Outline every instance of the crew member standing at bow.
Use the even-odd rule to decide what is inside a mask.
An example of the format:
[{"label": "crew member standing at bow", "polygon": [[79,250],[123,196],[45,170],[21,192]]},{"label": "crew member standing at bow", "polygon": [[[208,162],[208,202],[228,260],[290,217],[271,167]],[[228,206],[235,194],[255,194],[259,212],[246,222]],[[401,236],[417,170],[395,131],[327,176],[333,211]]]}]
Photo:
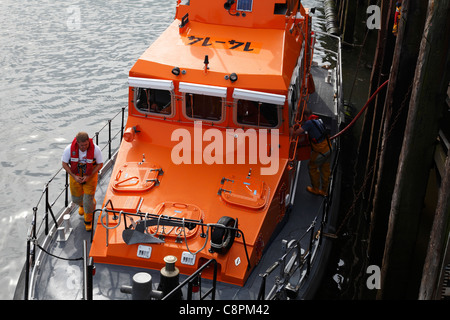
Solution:
[{"label": "crew member standing at bow", "polygon": [[312,186],[307,187],[308,192],[318,195],[327,196],[327,194],[329,183],[330,171],[331,149],[331,144],[325,127],[321,119],[315,115],[307,108],[304,112],[304,117],[306,120],[300,127],[294,127],[293,133],[293,138],[307,131],[311,147],[311,154],[308,166],[309,166],[309,172]]},{"label": "crew member standing at bow", "polygon": [[86,229],[89,232],[92,228],[93,210],[94,212],[96,204],[95,195],[98,179],[98,171],[103,167],[103,160],[100,148],[89,137],[86,132],[79,132],[71,143],[65,149],[62,156],[62,166],[67,171],[70,176],[70,189],[73,202],[79,205],[79,214],[83,216]]}]

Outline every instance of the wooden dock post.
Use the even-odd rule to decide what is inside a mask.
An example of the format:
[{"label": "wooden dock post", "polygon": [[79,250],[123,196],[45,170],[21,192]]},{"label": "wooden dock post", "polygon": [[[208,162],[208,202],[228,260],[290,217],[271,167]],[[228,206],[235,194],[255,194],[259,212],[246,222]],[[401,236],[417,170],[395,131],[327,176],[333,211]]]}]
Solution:
[{"label": "wooden dock post", "polygon": [[[384,248],[384,240],[386,235],[388,214],[384,214],[377,215],[377,210],[373,210],[375,196],[378,177],[378,170],[376,170],[380,165],[380,157],[383,138],[382,134],[382,128],[385,117],[385,112],[384,105],[386,97],[386,89],[379,94],[374,102],[373,113],[366,112],[367,117],[364,120],[363,131],[361,135],[360,149],[366,145],[367,150],[364,157],[367,161],[364,175],[369,174],[371,164],[376,166],[371,174],[370,183],[371,185],[366,192],[364,197],[366,200],[362,205],[362,209],[366,212],[371,212],[371,221],[369,233],[368,254],[370,258],[370,264],[376,264],[381,265]],[[369,96],[385,81],[389,79],[389,72],[391,68],[396,38],[392,32],[392,28],[394,19],[395,5],[391,0],[382,0],[381,5],[381,28],[378,33],[377,47],[370,81]]]},{"label": "wooden dock post", "polygon": [[357,1],[349,0],[345,0],[346,4],[345,3],[344,23],[342,27],[341,28],[343,36],[343,39],[345,43],[353,43],[354,32],[357,9]]},{"label": "wooden dock post", "polygon": [[[420,42],[426,15],[426,3],[418,2],[404,1],[404,13],[396,40],[392,35],[393,15],[395,11],[395,6],[387,1],[382,1],[383,20],[377,47],[377,53],[371,78],[371,85],[370,90],[375,90],[379,84],[389,75],[389,83],[387,92],[378,98],[372,111],[367,113],[364,123],[358,150],[357,176],[355,180],[355,191],[360,190],[365,179],[367,189],[364,193],[364,198],[359,207],[360,213],[366,212],[371,214],[371,222],[369,234],[369,243],[370,263],[381,265],[384,252],[384,242],[386,235],[392,196],[407,115],[411,85],[413,80],[415,67],[419,52]],[[389,47],[389,41],[395,42],[395,50]],[[372,173],[371,166],[375,166]]]},{"label": "wooden dock post", "polygon": [[[428,105],[434,105],[434,108],[425,113],[436,112],[436,116],[444,110],[439,110],[442,104],[441,100],[449,82],[449,54],[450,48],[449,43],[450,23],[449,19],[450,9],[450,1],[435,1],[430,1],[430,5],[426,27],[426,31],[422,45],[422,52],[421,56],[422,68],[421,77],[417,80],[421,85],[421,90],[418,94],[418,98],[422,97],[421,101]],[[437,295],[438,282],[439,274],[442,262],[443,247],[447,236],[446,228],[450,217],[450,150],[448,150],[447,157],[445,164],[445,169],[440,188],[438,202],[431,232],[426,259],[424,265],[422,279],[419,294],[419,299],[435,299]],[[435,128],[429,128],[430,131],[428,139],[432,139]],[[419,116],[417,120],[421,120]]]},{"label": "wooden dock post", "polygon": [[438,282],[443,260],[444,249],[444,245],[447,238],[447,232],[446,228],[448,225],[450,217],[450,149],[447,154],[447,158],[445,164],[445,174],[442,180],[440,189],[438,202],[429,241],[426,259],[425,260],[419,293],[419,300],[429,300],[436,299],[439,295],[438,290],[439,286]]},{"label": "wooden dock post", "polygon": [[[417,62],[411,96],[407,121],[392,198],[386,242],[381,277],[381,287],[377,297],[384,299],[394,299],[417,298],[410,296],[410,292],[416,292],[415,283],[411,284],[411,266],[414,253],[417,232],[430,169],[432,164],[435,143],[439,128],[439,118],[442,113],[445,101],[445,95],[449,79],[449,44],[448,33],[450,32],[448,18],[450,1],[443,1],[429,0],[425,28],[420,46],[420,52]],[[419,18],[422,1],[411,1],[403,1],[403,5],[409,4],[408,12],[401,11],[409,16],[416,11]],[[407,23],[412,22],[412,30],[417,23],[410,21],[407,16]]]}]

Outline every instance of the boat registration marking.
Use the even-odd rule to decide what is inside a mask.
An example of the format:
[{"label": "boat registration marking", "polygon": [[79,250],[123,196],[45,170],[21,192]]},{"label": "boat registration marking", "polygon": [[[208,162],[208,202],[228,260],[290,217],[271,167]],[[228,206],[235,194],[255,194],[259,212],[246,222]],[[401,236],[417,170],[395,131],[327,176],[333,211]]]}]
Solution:
[{"label": "boat registration marking", "polygon": [[183,41],[185,45],[194,46],[210,47],[217,49],[225,49],[245,52],[252,53],[259,53],[263,43],[248,41],[238,41],[234,39],[217,38],[213,37],[204,36],[200,37],[192,35],[186,37],[182,37]]},{"label": "boat registration marking", "polygon": [[138,257],[148,259],[151,257],[152,247],[141,245],[138,246],[137,255]]},{"label": "boat registration marking", "polygon": [[182,254],[181,259],[181,263],[187,265],[191,265],[191,266],[195,264],[196,256],[186,251],[185,250]]}]

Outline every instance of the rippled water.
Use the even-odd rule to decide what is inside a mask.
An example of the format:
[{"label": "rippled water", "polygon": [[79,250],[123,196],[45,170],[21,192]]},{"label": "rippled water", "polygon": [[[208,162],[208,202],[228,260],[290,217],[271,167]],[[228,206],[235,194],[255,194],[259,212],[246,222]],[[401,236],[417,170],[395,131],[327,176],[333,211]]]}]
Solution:
[{"label": "rippled water", "polygon": [[140,55],[158,35],[173,19],[176,1],[154,0],[120,1],[116,0],[76,1],[23,1],[1,0],[0,7],[0,103],[2,112],[0,119],[0,173],[2,189],[0,196],[0,299],[11,299],[20,271],[25,260],[26,234],[31,219],[32,207],[36,205],[46,182],[60,167],[61,152],[71,140],[76,132],[82,129],[92,134],[127,102],[127,79],[129,70]]},{"label": "rippled water", "polygon": [[[11,299],[25,259],[26,235],[32,216],[32,209],[40,198],[44,185],[59,168],[62,151],[77,131],[84,130],[92,134],[118,111],[127,101],[127,79],[129,70],[137,59],[174,18],[176,0],[98,0],[60,1],[40,0],[1,0],[0,7],[0,105],[1,109],[0,124],[0,176],[2,188],[0,201],[0,299]],[[321,0],[302,1],[305,6],[321,5]]]}]

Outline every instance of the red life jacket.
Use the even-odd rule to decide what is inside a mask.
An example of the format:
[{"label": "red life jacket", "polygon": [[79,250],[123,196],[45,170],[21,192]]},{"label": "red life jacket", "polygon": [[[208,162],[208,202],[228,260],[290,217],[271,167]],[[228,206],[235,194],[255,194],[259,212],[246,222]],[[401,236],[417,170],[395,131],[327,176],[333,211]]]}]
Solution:
[{"label": "red life jacket", "polygon": [[79,149],[76,138],[75,137],[71,145],[70,156],[70,164],[72,173],[76,174],[85,175],[90,175],[94,166],[95,161],[94,156],[95,147],[92,139],[89,139],[89,146],[86,153],[86,168],[80,174],[79,169]]}]

